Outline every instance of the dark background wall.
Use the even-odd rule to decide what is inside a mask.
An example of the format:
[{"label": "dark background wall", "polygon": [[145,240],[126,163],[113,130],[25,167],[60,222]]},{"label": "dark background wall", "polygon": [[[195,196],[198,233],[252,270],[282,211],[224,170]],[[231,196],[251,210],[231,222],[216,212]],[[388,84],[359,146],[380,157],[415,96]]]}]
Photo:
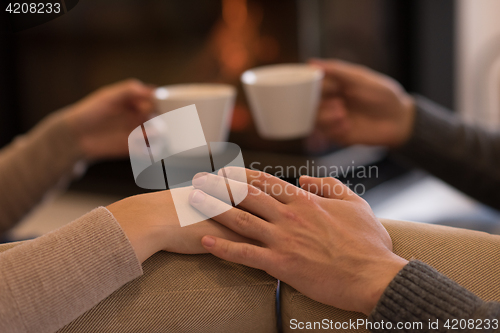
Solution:
[{"label": "dark background wall", "polygon": [[[248,0],[84,0],[68,13],[46,24],[13,34],[1,34],[0,39],[0,147],[11,141],[14,136],[27,131],[49,113],[75,101],[101,86],[132,76],[157,85],[187,82],[225,82],[239,86],[239,95],[233,123],[232,141],[247,149],[283,151],[303,153],[300,142],[267,142],[257,137],[239,82],[239,76],[245,69],[263,64],[300,61],[303,54],[321,57],[335,57],[363,64],[392,76],[401,82],[407,90],[420,93],[448,107],[453,108],[454,94],[454,0]],[[120,182],[133,182],[128,161],[98,164],[88,172],[88,179],[115,178]],[[233,10],[227,4],[244,3],[246,12],[246,22],[241,31],[229,28],[224,9]],[[300,21],[304,10],[308,13],[306,21]]]}]

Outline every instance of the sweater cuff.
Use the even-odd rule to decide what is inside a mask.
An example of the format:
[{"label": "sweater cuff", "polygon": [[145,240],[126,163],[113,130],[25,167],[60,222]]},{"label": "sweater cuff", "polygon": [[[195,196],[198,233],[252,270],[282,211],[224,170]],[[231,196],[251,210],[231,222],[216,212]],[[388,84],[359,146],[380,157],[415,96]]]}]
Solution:
[{"label": "sweater cuff", "polygon": [[410,323],[422,322],[424,330],[428,329],[429,321],[434,322],[438,321],[439,327],[442,328],[446,321],[453,318],[469,318],[482,303],[481,299],[422,262],[415,260],[409,262],[395,277],[384,292],[377,305],[369,317],[370,322],[392,322],[395,328],[396,322]]},{"label": "sweater cuff", "polygon": [[73,222],[55,231],[36,239],[15,247],[1,254],[1,268],[0,275],[7,285],[11,298],[16,300],[14,313],[18,313],[27,331],[37,331],[37,327],[42,326],[48,331],[55,331],[72,321],[126,283],[142,275],[142,267],[128,239],[113,215],[104,207],[96,209]]}]

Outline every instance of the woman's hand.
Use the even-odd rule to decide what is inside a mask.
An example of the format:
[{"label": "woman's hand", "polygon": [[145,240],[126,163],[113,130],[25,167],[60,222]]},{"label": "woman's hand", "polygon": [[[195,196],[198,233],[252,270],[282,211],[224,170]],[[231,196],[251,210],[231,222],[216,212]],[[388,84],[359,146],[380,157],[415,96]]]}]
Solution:
[{"label": "woman's hand", "polygon": [[85,98],[70,106],[66,112],[66,120],[77,137],[79,145],[86,158],[90,160],[122,157],[128,155],[128,137],[131,131],[148,119],[153,111],[153,89],[139,81],[134,79],[131,79],[101,88]]},{"label": "woman's hand", "polygon": [[201,242],[202,237],[208,234],[237,242],[252,241],[237,234],[226,227],[210,219],[185,227],[181,227],[177,216],[170,191],[161,191],[130,197],[109,205],[107,209],[112,213],[121,226],[135,250],[138,259],[142,262],[158,251],[163,250],[178,253],[189,254],[206,253],[207,251],[202,247]]},{"label": "woman's hand", "polygon": [[[272,176],[258,171],[246,170],[248,184],[231,180],[231,168],[225,168],[232,193],[248,191],[248,194],[238,207],[214,217],[217,222],[246,237],[256,240],[261,246],[235,242],[213,235],[203,237],[202,244],[211,253],[223,259],[264,270],[278,279],[282,280],[314,300],[344,309],[369,314],[394,276],[406,265],[407,261],[393,254],[390,236],[374,215],[367,203],[339,181],[333,178],[318,178],[304,177],[300,178],[301,189]],[[218,194],[224,192],[226,185],[222,177],[210,174],[199,174],[192,183],[198,189],[192,192],[190,199],[193,206],[208,216],[224,203],[217,199]]]},{"label": "woman's hand", "polygon": [[310,63],[323,69],[325,73],[322,101],[319,108],[317,120],[317,127],[320,132],[334,143],[346,145],[358,144],[379,145],[391,147],[397,147],[403,145],[411,136],[414,118],[414,100],[401,86],[398,82],[386,76],[364,67],[337,60],[312,60]]}]

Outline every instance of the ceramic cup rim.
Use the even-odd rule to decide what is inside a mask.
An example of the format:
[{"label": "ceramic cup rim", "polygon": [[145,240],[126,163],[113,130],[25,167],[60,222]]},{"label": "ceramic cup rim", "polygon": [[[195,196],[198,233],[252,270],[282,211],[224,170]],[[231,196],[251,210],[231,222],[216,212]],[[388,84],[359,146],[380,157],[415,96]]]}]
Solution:
[{"label": "ceramic cup rim", "polygon": [[[300,84],[313,82],[324,79],[324,71],[317,67],[306,64],[289,63],[285,64],[267,65],[249,69],[243,73],[240,78],[242,83],[249,86],[261,86],[272,87],[291,86]],[[259,81],[258,76],[264,74],[268,74],[274,71],[278,73],[281,71],[293,71],[303,73],[305,72],[312,75],[310,77],[306,77],[302,79],[290,81],[285,81],[277,83],[272,83]]]},{"label": "ceramic cup rim", "polygon": [[[236,93],[236,88],[232,85],[220,83],[188,83],[186,84],[177,84],[167,85],[161,86],[156,88],[154,94],[155,99],[159,101],[168,100],[174,101],[205,100],[210,100],[224,98],[228,98],[233,97]],[[195,94],[183,95],[181,93],[173,95],[169,94],[168,90],[183,90],[188,91],[192,89],[197,89],[200,88],[214,88],[214,94],[203,94],[196,96]]]}]

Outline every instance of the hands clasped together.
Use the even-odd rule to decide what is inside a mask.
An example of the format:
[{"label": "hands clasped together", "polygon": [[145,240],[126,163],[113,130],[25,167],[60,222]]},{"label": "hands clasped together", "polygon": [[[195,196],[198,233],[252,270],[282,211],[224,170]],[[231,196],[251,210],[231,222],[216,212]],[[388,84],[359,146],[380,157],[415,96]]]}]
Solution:
[{"label": "hands clasped together", "polygon": [[[141,262],[160,250],[189,254],[208,252],[223,259],[263,270],[290,285],[314,300],[348,310],[369,314],[392,279],[408,262],[392,253],[392,242],[387,232],[375,216],[366,202],[338,180],[331,178],[300,177],[301,189],[271,175],[255,170],[245,170],[248,183],[241,182],[241,170],[230,172],[235,168],[225,168],[226,176],[204,173],[196,175],[192,182],[195,188],[190,196],[190,205],[212,218],[186,227],[180,227],[169,190],[131,197],[107,206],[123,228]],[[233,196],[246,192],[246,197],[237,207],[233,207],[218,216],[212,213],[221,211],[219,205],[229,205],[220,199],[226,197],[229,187]],[[231,174],[239,176],[231,178]]]}]

